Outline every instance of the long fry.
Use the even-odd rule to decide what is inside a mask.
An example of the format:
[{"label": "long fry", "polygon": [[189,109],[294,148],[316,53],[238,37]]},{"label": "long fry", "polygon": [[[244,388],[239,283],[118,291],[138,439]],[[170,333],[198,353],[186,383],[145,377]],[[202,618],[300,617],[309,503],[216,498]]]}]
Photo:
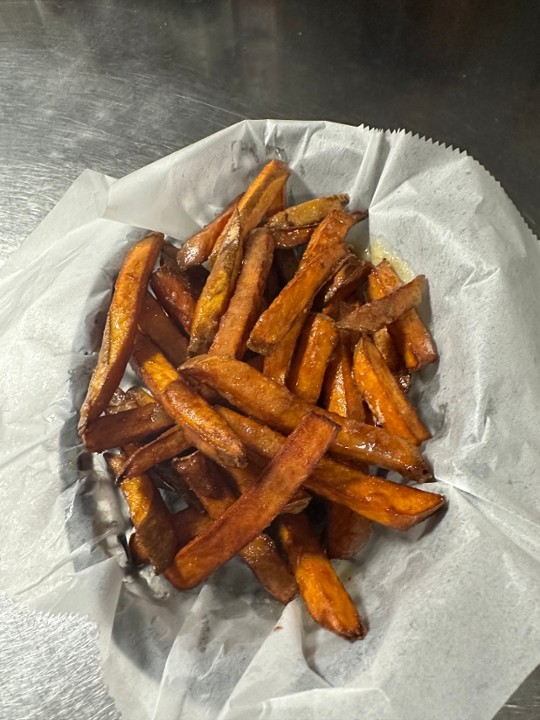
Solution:
[{"label": "long fry", "polygon": [[169,361],[175,366],[179,366],[187,357],[187,349],[188,341],[177,328],[174,323],[166,314],[161,306],[148,291],[145,296],[143,307],[139,319],[139,327],[160,349]]},{"label": "long fry", "polygon": [[324,219],[332,210],[341,210],[349,201],[349,196],[346,194],[338,194],[336,195],[316,198],[295,206],[291,206],[284,210],[274,215],[266,222],[270,228],[277,229],[295,228],[318,223]]},{"label": "long fry", "polygon": [[155,403],[142,407],[138,407],[113,414],[105,415],[96,419],[86,430],[83,435],[85,449],[90,452],[100,452],[112,448],[120,447],[128,443],[138,442],[169,428],[174,424],[174,420],[167,414],[163,408]]},{"label": "long fry", "polygon": [[187,439],[182,429],[175,425],[150,442],[137,449],[127,460],[119,475],[120,479],[140,474],[160,463],[175,457],[191,447],[191,443]]},{"label": "long fry", "polygon": [[289,374],[287,384],[290,390],[307,402],[316,403],[320,395],[328,364],[340,336],[334,323],[328,316],[318,313],[308,317],[299,339]]},{"label": "long fry", "polygon": [[150,284],[161,306],[166,310],[168,314],[178,322],[188,335],[190,334],[195,308],[196,302],[191,290],[188,280],[184,278],[178,273],[174,271],[168,266],[162,266],[153,273],[150,279]]},{"label": "long fry", "polygon": [[324,392],[325,406],[329,411],[341,416],[361,422],[365,422],[365,414],[362,396],[352,374],[352,361],[348,344],[342,334],[328,368],[325,380]]},{"label": "long fry", "polygon": [[154,233],[149,235],[135,245],[129,252],[119,273],[107,317],[102,343],[97,362],[90,381],[88,392],[81,409],[78,430],[82,434],[89,423],[98,417],[105,408],[119,384],[128,363],[137,328],[138,318],[146,291],[146,286],[163,241],[163,234]]}]

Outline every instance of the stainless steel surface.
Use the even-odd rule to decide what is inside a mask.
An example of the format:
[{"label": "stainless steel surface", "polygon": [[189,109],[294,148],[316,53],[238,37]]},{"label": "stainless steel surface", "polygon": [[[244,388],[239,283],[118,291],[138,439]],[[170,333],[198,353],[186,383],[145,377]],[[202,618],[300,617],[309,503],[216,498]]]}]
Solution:
[{"label": "stainless steel surface", "polygon": [[[407,129],[468,150],[499,180],[535,232],[540,230],[540,145],[540,5],[510,0],[388,0],[335,3],[324,0],[188,0],[123,1],[119,0],[0,0],[0,263],[7,258],[61,197],[73,179],[87,167],[118,177],[243,118],[328,119],[348,123]],[[496,716],[497,720],[536,720],[540,715],[540,672],[534,672]]]}]

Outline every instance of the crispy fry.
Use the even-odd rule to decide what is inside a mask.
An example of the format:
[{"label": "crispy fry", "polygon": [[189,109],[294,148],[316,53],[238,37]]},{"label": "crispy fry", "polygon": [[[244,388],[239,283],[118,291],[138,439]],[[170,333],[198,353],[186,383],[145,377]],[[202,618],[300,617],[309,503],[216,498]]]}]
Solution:
[{"label": "crispy fry", "polygon": [[191,447],[191,443],[187,440],[183,431],[177,426],[173,426],[161,434],[153,440],[137,449],[127,460],[119,475],[119,479],[141,474],[158,464],[164,461],[175,457]]},{"label": "crispy fry", "polygon": [[223,238],[215,255],[213,267],[197,303],[192,326],[189,354],[194,355],[208,350],[213,340],[221,318],[227,308],[231,296],[233,292],[241,265],[244,249],[244,244],[251,230],[257,226],[279,190],[283,187],[289,174],[287,167],[279,161],[274,160],[267,164],[250,186],[240,201],[222,234]]},{"label": "crispy fry", "polygon": [[354,253],[350,252],[342,266],[338,270],[330,281],[323,289],[323,303],[326,304],[343,300],[358,288],[358,284],[367,276],[373,266],[370,262],[358,259]]},{"label": "crispy fry", "polygon": [[168,360],[175,366],[179,366],[187,358],[187,349],[188,341],[177,328],[174,322],[168,317],[163,309],[156,299],[147,291],[139,319],[139,327],[160,349]]},{"label": "crispy fry", "polygon": [[[411,309],[405,313],[389,327],[389,331],[409,371],[416,371],[438,359],[438,354],[433,340],[427,328],[420,318],[416,309]],[[383,260],[370,275],[368,284],[370,299],[375,300],[385,296],[402,285],[401,281],[387,260]]]},{"label": "crispy fry", "polygon": [[327,501],[327,521],[325,531],[325,546],[328,557],[332,559],[349,559],[353,557],[365,546],[371,535],[372,522],[364,516],[359,514],[347,507],[338,503]]},{"label": "crispy fry", "polygon": [[242,196],[239,195],[213,220],[192,236],[186,240],[177,252],[176,259],[179,269],[184,270],[191,266],[200,265],[208,259],[214,247],[216,240],[222,232],[229,221],[232,214]]},{"label": "crispy fry", "polygon": [[382,356],[372,342],[366,337],[362,337],[355,348],[354,357],[354,376],[367,403],[378,422],[390,432],[412,442],[419,444],[432,436],[422,423],[416,412],[403,393],[398,383],[387,366]]},{"label": "crispy fry", "polygon": [[426,280],[424,275],[419,275],[413,280],[378,300],[361,305],[355,305],[344,310],[340,317],[338,324],[342,327],[364,332],[374,332],[400,318],[404,313],[420,304]]},{"label": "crispy fry", "polygon": [[300,423],[264,471],[257,485],[243,495],[209,528],[177,553],[174,562],[175,576],[174,584],[181,588],[195,587],[252,540],[268,526],[303,482],[326,451],[338,432],[335,422],[316,413],[310,413]]},{"label": "crispy fry", "polygon": [[83,434],[87,425],[98,417],[107,406],[112,395],[119,385],[129,359],[137,328],[138,318],[146,290],[147,283],[163,241],[163,234],[153,233],[136,244],[129,252],[119,273],[107,317],[102,343],[97,362],[90,381],[88,392],[80,412],[79,433]]},{"label": "crispy fry", "polygon": [[113,414],[105,415],[96,419],[85,431],[82,436],[85,448],[88,452],[101,452],[108,449],[120,447],[128,443],[135,443],[170,428],[174,424],[174,420],[156,402],[142,407],[137,407]]},{"label": "crispy fry", "polygon": [[[122,492],[128,503],[131,519],[157,573],[163,572],[170,564],[177,549],[177,541],[170,513],[161,497],[148,476],[142,475],[124,480],[120,485]],[[108,455],[106,459],[109,466],[115,474],[120,471],[125,462],[125,457],[121,455]]]},{"label": "crispy fry", "polygon": [[168,266],[162,266],[153,273],[150,279],[150,284],[160,305],[165,309],[169,316],[173,318],[185,331],[189,335],[191,331],[191,327],[195,310],[196,302],[189,284],[189,281],[180,274],[174,271]]},{"label": "crispy fry", "polygon": [[[444,505],[445,501],[443,496],[393,482],[380,477],[368,475],[362,471],[343,464],[329,457],[324,457],[319,462],[308,479],[304,483],[304,487],[316,494],[343,505],[373,521],[400,530],[407,530],[431,515]],[[285,442],[285,437],[264,425],[224,407],[219,407],[218,411],[227,421],[243,441],[250,452],[269,460],[276,454]]]},{"label": "crispy fry", "polygon": [[351,355],[347,341],[340,332],[340,338],[334,355],[330,362],[326,375],[324,388],[325,406],[327,410],[341,416],[360,422],[365,422],[365,414],[362,396],[352,374],[352,364]]},{"label": "crispy fry", "polygon": [[308,226],[284,229],[272,229],[272,232],[276,248],[283,249],[291,249],[307,243],[317,226],[315,225],[308,225]]},{"label": "crispy fry", "polygon": [[[248,365],[230,358],[205,355],[190,359],[180,369],[184,375],[209,385],[234,406],[276,429],[285,432],[293,431],[304,415],[314,409],[312,405],[293,395],[288,389],[277,384]],[[384,429],[366,425],[327,412],[328,417],[342,425],[337,440],[332,447],[332,453],[357,462],[372,464],[396,471],[413,480],[424,481],[432,477],[429,468],[415,445],[388,432]]]},{"label": "crispy fry", "polygon": [[349,201],[349,196],[346,194],[339,194],[325,197],[321,197],[290,207],[272,216],[267,222],[268,227],[275,229],[299,228],[303,226],[316,224],[320,222],[333,210],[342,210]]},{"label": "crispy fry", "polygon": [[184,381],[176,370],[157,349],[153,342],[138,334],[133,349],[132,366],[169,414],[182,429],[188,441],[224,466],[231,465],[236,466],[245,464],[246,460],[243,446],[234,433],[209,404]]},{"label": "crispy fry", "polygon": [[272,263],[274,244],[271,233],[265,229],[260,229],[253,232],[246,245],[246,252],[236,286],[228,307],[221,319],[219,327],[209,351],[210,354],[227,355],[241,359],[245,351],[248,336],[260,312],[264,296],[264,290],[266,282]]},{"label": "crispy fry", "polygon": [[275,299],[267,310],[262,314],[252,330],[248,343],[249,348],[264,355],[269,355],[291,327],[295,320],[312,302],[315,295],[347,252],[343,241],[346,234],[354,222],[349,214],[338,211],[332,211],[319,226],[313,234],[306,253],[313,242],[321,248],[309,254],[307,260],[300,265],[298,272]]},{"label": "crispy fry", "polygon": [[[211,519],[217,520],[235,503],[236,497],[217,466],[198,452],[177,460],[174,464],[177,471],[197,496]],[[273,596],[281,602],[286,603],[296,594],[296,584],[282,561],[272,540],[267,535],[259,534],[244,546],[239,548],[239,554],[259,580]]]},{"label": "crispy fry", "polygon": [[365,636],[366,630],[352,600],[338,577],[309,525],[307,518],[304,514],[282,516],[278,523],[280,541],[287,555],[301,594],[309,612],[318,624],[351,641]]},{"label": "crispy fry", "polygon": [[290,390],[299,397],[311,403],[316,403],[320,394],[328,364],[339,338],[338,332],[334,322],[326,316],[319,313],[308,316],[299,339],[291,366],[287,383]]}]

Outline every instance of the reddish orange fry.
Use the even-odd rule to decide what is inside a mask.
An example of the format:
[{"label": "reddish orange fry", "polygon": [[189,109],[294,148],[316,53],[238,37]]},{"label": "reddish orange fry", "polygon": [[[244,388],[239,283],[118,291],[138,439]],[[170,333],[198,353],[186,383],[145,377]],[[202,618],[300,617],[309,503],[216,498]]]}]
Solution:
[{"label": "reddish orange fry", "polygon": [[[438,359],[438,354],[431,335],[415,309],[411,309],[389,327],[389,331],[409,371],[416,371]],[[402,284],[399,278],[387,260],[383,260],[370,275],[368,287],[371,300],[379,299],[399,288]]]},{"label": "reddish orange fry", "polygon": [[146,290],[148,279],[155,263],[163,240],[163,234],[153,233],[139,242],[129,251],[118,276],[108,313],[101,347],[96,365],[91,378],[87,395],[81,409],[78,429],[80,434],[84,433],[86,426],[100,415],[107,406],[122,377],[128,362],[137,329],[138,318]]},{"label": "reddish orange fry", "polygon": [[158,350],[154,344],[142,335],[138,335],[133,348],[132,364],[135,370],[169,414],[182,429],[187,440],[222,465],[243,465],[246,461],[243,445],[228,426],[209,404],[186,383],[175,369]]},{"label": "reddish orange fry", "polygon": [[[163,572],[170,564],[177,549],[177,541],[171,515],[159,493],[156,489],[148,476],[142,475],[124,480],[120,486],[129,507],[131,519],[157,573]],[[125,462],[125,457],[121,455],[110,455],[106,458],[109,466],[115,474],[119,473]]]},{"label": "reddish orange fry", "polygon": [[351,354],[346,340],[342,334],[334,355],[331,360],[326,374],[324,392],[325,406],[327,410],[341,416],[361,422],[365,422],[365,414],[362,396],[352,374],[352,367]]},{"label": "reddish orange fry", "polygon": [[363,625],[355,605],[334,570],[310,526],[306,516],[302,514],[296,515],[284,515],[278,520],[279,538],[288,558],[303,599],[310,614],[317,623],[335,633],[351,641],[363,637],[366,633],[366,629]]},{"label": "reddish orange fry", "polygon": [[391,372],[395,374],[399,372],[402,367],[402,365],[392,338],[386,327],[384,327],[373,334],[373,341]]},{"label": "reddish orange fry", "polygon": [[196,303],[187,279],[183,277],[168,266],[162,266],[153,273],[150,279],[150,284],[156,296],[159,303],[174,320],[179,323],[188,335],[190,334]]},{"label": "reddish orange fry", "polygon": [[310,225],[308,226],[295,228],[281,229],[272,229],[272,233],[274,238],[276,248],[283,249],[291,249],[307,243],[317,226],[315,225]]},{"label": "reddish orange fry", "polygon": [[258,225],[279,190],[283,187],[290,172],[286,166],[279,161],[274,160],[267,164],[250,186],[240,201],[222,234],[223,242],[216,242],[215,250],[219,243],[219,249],[215,253],[213,266],[207,281],[197,302],[191,332],[189,351],[191,355],[207,352],[213,340],[222,316],[226,310],[235,286],[244,253],[244,244],[251,230]]},{"label": "reddish orange fry", "polygon": [[328,557],[332,559],[349,559],[355,556],[366,544],[370,538],[372,523],[369,519],[338,503],[328,501],[327,506],[327,519],[325,531],[325,546]]},{"label": "reddish orange fry", "polygon": [[229,221],[232,214],[242,196],[239,195],[212,221],[192,236],[186,240],[177,252],[176,259],[179,269],[184,270],[190,267],[204,263],[209,257],[214,247],[216,240],[222,232]]},{"label": "reddish orange fry", "polygon": [[175,457],[192,446],[186,438],[184,433],[181,428],[175,426],[168,429],[150,442],[137,449],[127,460],[120,474],[120,479],[140,474],[160,463]]},{"label": "reddish orange fry", "polygon": [[235,289],[228,307],[222,318],[217,332],[209,352],[218,355],[228,355],[241,359],[245,351],[248,336],[260,312],[264,297],[264,289],[272,263],[274,244],[271,233],[265,229],[259,229],[254,231],[247,242],[245,256]]},{"label": "reddish orange fry", "polygon": [[[288,389],[277,384],[245,363],[229,358],[205,355],[190,359],[180,369],[185,376],[209,385],[234,406],[276,429],[285,432],[290,432],[296,427],[305,414],[313,410],[314,406],[293,395]],[[321,410],[321,412],[342,426],[338,438],[332,447],[332,453],[357,462],[372,464],[399,472],[406,477],[419,481],[425,481],[433,477],[417,446],[380,428],[359,423]]]},{"label": "reddish orange fry", "polygon": [[420,304],[426,281],[425,276],[421,275],[410,282],[378,300],[361,305],[355,305],[344,309],[338,324],[342,327],[364,332],[375,332],[383,327],[392,323],[399,318],[406,312]]},{"label": "reddish orange fry", "polygon": [[320,394],[328,364],[338,341],[339,335],[334,322],[326,316],[321,314],[311,314],[306,320],[296,348],[287,383],[288,387],[294,394],[310,403],[316,403]]},{"label": "reddish orange fry", "polygon": [[341,194],[324,197],[319,197],[297,205],[291,206],[280,212],[272,216],[267,222],[268,227],[275,229],[280,229],[295,228],[320,223],[332,210],[342,210],[344,206],[348,204],[350,197],[346,194]]},{"label": "reddish orange fry", "polygon": [[170,428],[174,421],[159,404],[153,403],[142,407],[137,407],[112,414],[108,414],[98,418],[86,429],[82,436],[85,448],[88,452],[101,452],[108,449],[120,447],[128,443],[135,443]]},{"label": "reddish orange fry", "polygon": [[316,413],[310,413],[302,420],[264,471],[257,485],[243,495],[209,528],[177,553],[174,562],[176,577],[174,583],[179,588],[195,587],[252,540],[268,526],[307,477],[335,438],[338,428],[334,422]]},{"label": "reddish orange fry", "polygon": [[252,331],[247,345],[254,351],[264,355],[269,355],[291,327],[296,319],[312,302],[315,295],[323,284],[331,275],[334,269],[346,255],[347,251],[343,241],[348,231],[354,222],[352,216],[340,211],[332,211],[319,226],[314,233],[306,251],[307,253],[311,244],[319,245],[319,249],[309,253],[307,260],[303,260],[296,274],[260,317]]},{"label": "reddish orange fry", "polygon": [[290,367],[298,339],[309,311],[307,307],[300,316],[298,316],[289,330],[272,352],[264,358],[263,371],[265,376],[282,385],[286,384]]},{"label": "reddish orange fry", "polygon": [[432,436],[422,423],[416,412],[403,393],[398,382],[394,377],[374,344],[366,337],[362,337],[357,344],[354,354],[354,376],[367,403],[378,422],[390,432],[418,444]]},{"label": "reddish orange fry", "polygon": [[[324,456],[319,462],[308,479],[304,483],[304,487],[316,494],[343,505],[373,521],[400,530],[406,530],[427,518],[444,505],[445,499],[441,495],[430,493],[375,476],[371,476],[360,470],[348,466]],[[245,444],[249,452],[267,460],[272,459],[285,442],[285,437],[266,426],[226,408],[221,407],[217,410],[228,422]]]},{"label": "reddish orange fry", "polygon": [[357,290],[359,284],[369,273],[373,265],[369,262],[361,260],[354,255],[351,251],[346,260],[323,290],[323,302],[325,305],[331,302],[341,301]]},{"label": "reddish orange fry", "polygon": [[[236,496],[221,473],[218,467],[198,452],[177,460],[174,464],[177,471],[196,495],[212,520],[217,520],[236,502]],[[239,548],[239,554],[259,580],[273,596],[281,602],[286,603],[296,594],[296,585],[293,578],[288,571],[273,542],[268,535],[259,534],[244,546]]]},{"label": "reddish orange fry", "polygon": [[179,366],[187,358],[187,349],[188,341],[177,328],[174,322],[168,317],[159,303],[148,291],[145,297],[143,306],[139,320],[139,327],[160,349],[169,361],[175,366]]}]

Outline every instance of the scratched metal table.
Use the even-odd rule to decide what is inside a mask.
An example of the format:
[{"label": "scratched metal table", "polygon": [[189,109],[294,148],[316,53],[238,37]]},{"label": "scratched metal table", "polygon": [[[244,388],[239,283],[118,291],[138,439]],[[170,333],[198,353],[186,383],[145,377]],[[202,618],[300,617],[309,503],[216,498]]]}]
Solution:
[{"label": "scratched metal table", "polygon": [[[387,0],[338,3],[325,0],[150,0],[0,0],[0,263],[6,259],[55,204],[78,174],[87,167],[118,177],[244,118],[328,119],[347,123],[408,129],[467,150],[497,177],[536,234],[540,225],[540,5],[510,0]],[[540,672],[535,671],[496,716],[496,720],[532,720],[540,717]]]}]

